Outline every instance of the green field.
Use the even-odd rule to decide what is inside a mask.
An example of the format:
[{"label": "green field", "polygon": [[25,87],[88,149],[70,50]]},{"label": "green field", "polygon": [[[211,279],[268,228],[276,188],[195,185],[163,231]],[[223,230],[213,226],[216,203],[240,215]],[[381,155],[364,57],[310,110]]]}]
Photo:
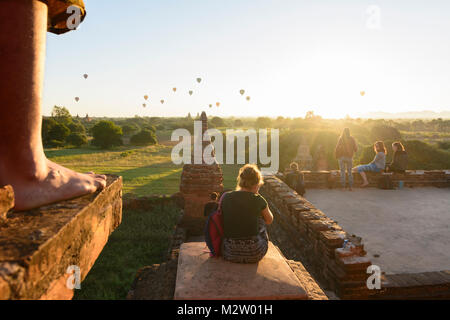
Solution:
[{"label": "green field", "polygon": [[142,267],[160,263],[164,260],[176,222],[180,213],[178,208],[172,205],[164,208],[157,208],[151,211],[136,211],[124,209],[122,224],[113,232],[100,256],[86,278],[81,285],[81,289],[75,291],[74,300],[93,300],[104,299],[108,300],[125,299],[138,270]]},{"label": "green field", "polygon": [[[115,174],[123,177],[124,184],[123,193],[132,193],[139,196],[145,196],[153,194],[172,194],[179,191],[179,185],[182,169],[182,165],[174,165],[171,160],[171,153],[172,147],[163,145],[155,145],[146,147],[122,147],[111,150],[101,150],[93,148],[71,149],[47,149],[46,153],[49,159],[62,165],[80,172],[87,172],[91,171],[102,174]],[[223,165],[222,168],[224,175],[224,188],[234,188],[236,183],[236,177],[240,166],[232,165]]]}]

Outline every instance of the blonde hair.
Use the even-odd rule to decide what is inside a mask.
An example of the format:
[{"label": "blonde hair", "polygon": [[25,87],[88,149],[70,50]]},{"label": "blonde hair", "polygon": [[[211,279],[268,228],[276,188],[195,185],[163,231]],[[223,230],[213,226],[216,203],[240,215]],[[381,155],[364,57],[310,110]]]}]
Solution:
[{"label": "blonde hair", "polygon": [[300,170],[299,169],[299,167],[297,163],[296,162],[292,162],[290,165],[290,169],[294,171]]},{"label": "blonde hair", "polygon": [[256,165],[252,164],[247,164],[240,168],[238,177],[237,178],[237,190],[239,190],[243,188],[246,189],[250,189],[257,185],[260,186],[264,184],[263,180],[262,175],[259,169]]},{"label": "blonde hair", "polygon": [[381,152],[385,153],[386,154],[387,154],[387,150],[386,149],[383,141],[376,141],[374,145],[374,149],[376,153]]}]

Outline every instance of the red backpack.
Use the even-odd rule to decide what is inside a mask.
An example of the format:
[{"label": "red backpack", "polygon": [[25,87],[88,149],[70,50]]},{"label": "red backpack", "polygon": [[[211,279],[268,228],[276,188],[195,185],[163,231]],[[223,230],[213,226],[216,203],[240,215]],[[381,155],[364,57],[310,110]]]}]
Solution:
[{"label": "red backpack", "polygon": [[217,210],[213,212],[208,216],[205,227],[205,241],[210,251],[210,257],[221,257],[221,249],[223,238],[224,231],[222,211],[221,207],[222,201],[226,193],[224,193],[221,197],[219,201]]}]

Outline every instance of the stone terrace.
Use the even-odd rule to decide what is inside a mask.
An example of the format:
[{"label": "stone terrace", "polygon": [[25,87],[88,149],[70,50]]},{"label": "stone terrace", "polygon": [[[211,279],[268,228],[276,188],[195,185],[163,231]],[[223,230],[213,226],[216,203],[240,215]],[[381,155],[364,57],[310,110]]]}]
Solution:
[{"label": "stone terrace", "polygon": [[[405,298],[450,298],[450,271],[446,270],[442,271],[388,275],[382,277],[382,290],[368,290],[365,283],[368,276],[366,272],[367,267],[373,263],[373,256],[367,256],[366,248],[363,242],[364,234],[360,234],[362,238],[350,233],[324,212],[320,210],[308,200],[300,196],[276,176],[266,176],[264,186],[261,191],[268,200],[278,222],[289,236],[289,242],[296,247],[300,253],[302,262],[306,263],[307,268],[326,290],[332,290],[341,298],[347,299],[376,298],[400,299]],[[393,175],[394,186],[402,179],[407,186],[431,186],[444,187],[445,189],[434,188],[436,193],[448,194],[450,183],[450,176],[448,171],[419,172],[408,172],[402,175]],[[338,186],[339,173],[335,172],[325,171],[321,172],[305,172],[305,179],[309,190],[307,194],[324,192],[343,193],[343,191],[331,190],[311,190],[311,188],[327,188],[331,189]],[[376,180],[380,175],[371,174],[368,178],[372,185],[376,184]],[[382,192],[400,192],[405,190],[378,190]],[[375,189],[364,189],[357,192],[363,194]],[[335,206],[332,200],[328,200],[329,208]],[[348,240],[348,244],[343,248],[344,240]],[[441,228],[448,228],[448,225],[442,225]],[[403,205],[412,204],[407,201]],[[444,262],[442,269],[446,266]]]}]

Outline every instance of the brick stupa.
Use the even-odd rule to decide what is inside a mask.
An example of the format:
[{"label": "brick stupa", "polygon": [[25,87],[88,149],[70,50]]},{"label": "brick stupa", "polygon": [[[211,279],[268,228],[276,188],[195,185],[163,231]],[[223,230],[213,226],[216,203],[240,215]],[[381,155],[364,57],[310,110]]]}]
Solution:
[{"label": "brick stupa", "polygon": [[[223,192],[223,174],[220,166],[215,160],[213,164],[207,164],[203,156],[203,151],[207,146],[211,144],[211,140],[207,138],[207,141],[202,141],[202,163],[195,164],[193,160],[190,164],[185,164],[182,172],[180,186],[180,191],[184,199],[184,213],[182,223],[189,231],[192,234],[201,234],[203,230],[205,218],[203,213],[204,205],[210,201],[210,194],[213,192]],[[201,116],[202,126],[202,136],[194,138],[203,140],[204,134],[208,129],[206,112],[202,112]]]}]

